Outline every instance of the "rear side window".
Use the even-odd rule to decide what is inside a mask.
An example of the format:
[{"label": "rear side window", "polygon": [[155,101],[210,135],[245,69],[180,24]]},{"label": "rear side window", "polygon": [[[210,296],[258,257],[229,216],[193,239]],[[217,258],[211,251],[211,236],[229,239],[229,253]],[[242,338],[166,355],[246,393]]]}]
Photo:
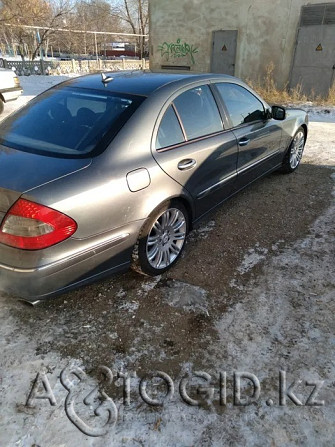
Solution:
[{"label": "rear side window", "polygon": [[80,157],[92,155],[99,150],[103,150],[145,98],[96,90],[64,87],[52,89],[38,96],[26,106],[5,120],[0,127],[0,143],[6,146],[25,151],[65,157]]},{"label": "rear side window", "polygon": [[263,105],[254,95],[244,88],[238,85],[229,83],[218,83],[216,86],[225,104],[233,126],[234,127],[244,124],[264,119],[264,109]]},{"label": "rear side window", "polygon": [[186,135],[188,140],[212,134],[224,130],[218,108],[208,85],[197,87],[186,91],[179,96],[173,101],[185,130]]},{"label": "rear side window", "polygon": [[163,117],[158,130],[155,147],[158,149],[170,146],[175,145],[184,141],[184,136],[181,129],[178,119],[172,106],[170,105],[166,111]]}]

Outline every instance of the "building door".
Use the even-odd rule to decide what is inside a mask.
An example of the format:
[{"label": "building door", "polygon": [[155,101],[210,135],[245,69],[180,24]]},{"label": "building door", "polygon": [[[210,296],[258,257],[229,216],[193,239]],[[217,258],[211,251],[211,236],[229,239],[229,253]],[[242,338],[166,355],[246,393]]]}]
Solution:
[{"label": "building door", "polygon": [[335,67],[335,4],[321,4],[317,5],[310,5],[302,7],[301,17],[297,40],[293,65],[291,74],[290,87],[294,88],[298,85],[302,85],[302,92],[308,95],[314,92],[315,95],[320,95],[325,96],[334,81]]},{"label": "building door", "polygon": [[238,30],[221,30],[219,31],[214,31],[213,34],[212,57],[211,58],[211,73],[224,73],[230,75],[234,75],[235,71],[235,63],[237,40]]}]

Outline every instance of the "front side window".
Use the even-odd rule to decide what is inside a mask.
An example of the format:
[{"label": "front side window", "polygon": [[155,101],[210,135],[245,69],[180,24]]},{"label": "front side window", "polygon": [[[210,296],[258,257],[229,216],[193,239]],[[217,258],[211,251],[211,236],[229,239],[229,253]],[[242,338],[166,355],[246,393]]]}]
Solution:
[{"label": "front side window", "polygon": [[0,144],[20,150],[54,156],[72,157],[92,155],[97,147],[104,149],[145,98],[133,96],[94,90],[67,87],[52,89],[38,96],[17,112],[6,119],[0,126]]},{"label": "front side window", "polygon": [[244,124],[264,119],[264,108],[262,103],[252,94],[244,88],[236,84],[226,83],[218,83],[216,86],[225,104],[233,126],[234,127]]},{"label": "front side window", "polygon": [[155,147],[158,149],[166,147],[175,145],[184,141],[184,136],[179,123],[178,119],[172,106],[170,105],[166,111],[163,117],[158,130]]},{"label": "front side window", "polygon": [[196,87],[185,92],[180,95],[174,100],[174,104],[181,120],[188,140],[212,134],[223,130],[223,126],[217,105],[211,92],[209,86],[205,85],[204,86]]}]

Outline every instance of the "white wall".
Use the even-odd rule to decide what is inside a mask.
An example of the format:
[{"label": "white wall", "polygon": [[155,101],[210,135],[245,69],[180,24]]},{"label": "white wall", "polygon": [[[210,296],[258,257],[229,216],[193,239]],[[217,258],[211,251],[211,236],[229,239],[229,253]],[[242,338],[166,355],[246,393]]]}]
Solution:
[{"label": "white wall", "polygon": [[[191,71],[210,71],[210,65],[212,42],[212,31],[223,29],[228,30],[238,30],[238,36],[235,75],[244,79],[256,79],[264,75],[266,67],[271,61],[275,64],[275,72],[276,80],[282,87],[288,82],[293,58],[297,31],[300,16],[301,6],[311,3],[325,3],[324,0],[258,0],[150,0],[150,33],[151,43],[150,48],[151,68],[158,71],[162,64],[175,65],[191,65]],[[168,62],[159,49],[164,42],[175,43],[180,38],[182,43],[186,42],[190,47],[197,48],[198,52],[193,54],[195,63],[193,64],[189,55],[176,58],[170,56]],[[328,3],[335,3],[334,0]]]}]

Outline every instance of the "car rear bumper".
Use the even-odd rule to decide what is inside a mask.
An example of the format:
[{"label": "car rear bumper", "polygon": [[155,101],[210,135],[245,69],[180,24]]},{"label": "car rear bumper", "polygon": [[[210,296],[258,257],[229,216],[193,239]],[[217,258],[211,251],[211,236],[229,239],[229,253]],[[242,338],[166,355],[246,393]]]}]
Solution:
[{"label": "car rear bumper", "polygon": [[[39,300],[43,300],[97,280],[117,272],[124,271],[129,267],[133,248],[143,222],[137,221],[113,232],[109,237],[87,248],[87,240],[80,245],[81,249],[64,257],[52,260],[48,256],[48,249],[36,251],[28,251],[0,245],[0,253],[12,253],[12,259],[16,259],[16,262],[6,263],[0,260],[0,290],[32,302]],[[23,267],[22,257],[25,258]],[[44,252],[45,256],[39,256]],[[30,257],[30,266],[28,263]]]},{"label": "car rear bumper", "polygon": [[21,87],[12,87],[14,88],[5,89],[0,91],[0,92],[3,97],[5,102],[9,102],[10,101],[15,100],[22,94],[23,90]]}]

